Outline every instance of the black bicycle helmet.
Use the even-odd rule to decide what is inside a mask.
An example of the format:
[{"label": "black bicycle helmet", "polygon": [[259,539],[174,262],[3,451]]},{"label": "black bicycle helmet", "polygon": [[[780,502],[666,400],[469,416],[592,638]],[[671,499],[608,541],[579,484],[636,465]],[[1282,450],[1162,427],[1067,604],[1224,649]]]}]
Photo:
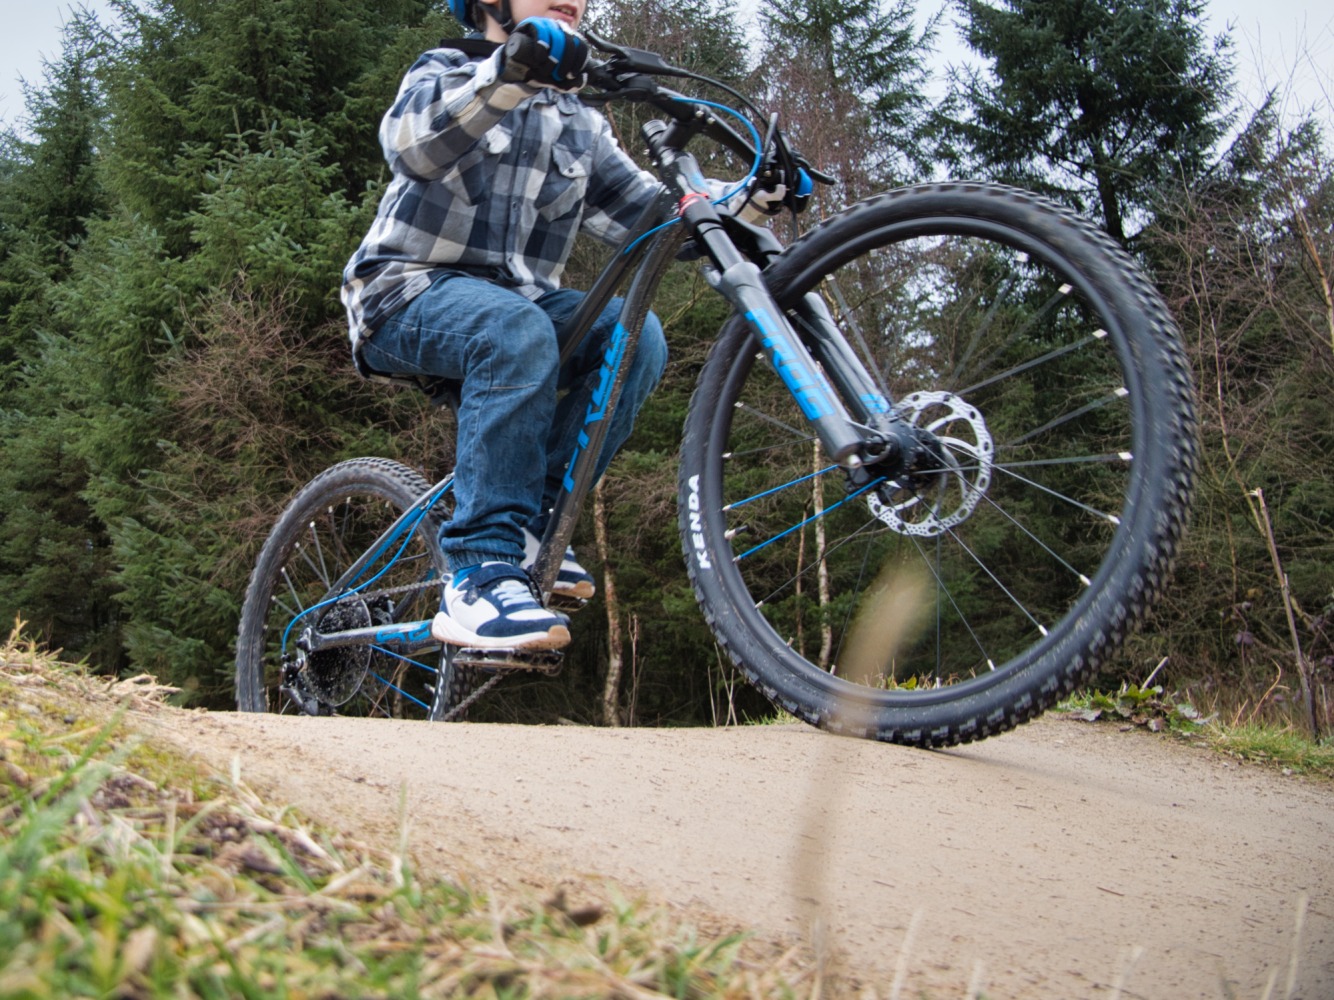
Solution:
[{"label": "black bicycle helmet", "polygon": [[[485,32],[484,26],[477,24],[471,14],[472,0],[449,0],[450,10],[454,17],[468,30],[481,33]],[[514,24],[510,9],[510,0],[500,0],[497,11],[497,5],[487,4],[482,5],[487,15],[491,17],[507,32],[512,32]]]}]

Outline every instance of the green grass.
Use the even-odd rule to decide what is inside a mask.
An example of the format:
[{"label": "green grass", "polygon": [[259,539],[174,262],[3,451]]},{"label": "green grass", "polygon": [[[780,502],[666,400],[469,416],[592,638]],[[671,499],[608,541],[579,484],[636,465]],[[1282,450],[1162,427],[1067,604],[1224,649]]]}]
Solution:
[{"label": "green grass", "polygon": [[1211,725],[1206,732],[1206,738],[1210,745],[1219,751],[1241,759],[1272,765],[1287,772],[1319,775],[1334,779],[1334,745],[1313,742],[1310,738],[1290,729],[1249,723],[1233,726]]},{"label": "green grass", "polygon": [[1317,742],[1290,726],[1253,723],[1227,724],[1214,715],[1205,717],[1187,701],[1165,693],[1161,686],[1141,688],[1127,684],[1115,692],[1083,692],[1061,703],[1056,710],[1071,713],[1090,722],[1110,722],[1164,732],[1205,745],[1216,752],[1235,758],[1269,766],[1286,774],[1302,774],[1334,779],[1334,746],[1327,741]]},{"label": "green grass", "polygon": [[[0,926],[0,998],[77,997],[331,998],[336,997],[787,997],[820,993],[815,963],[765,949],[742,935],[703,936],[661,910],[614,897],[573,906],[564,899],[503,898],[415,871],[403,845],[361,845],[306,823],[292,811],[268,804],[238,781],[215,778],[135,737],[133,687],[115,691],[12,640],[0,649]],[[129,692],[131,711],[117,704]]]}]

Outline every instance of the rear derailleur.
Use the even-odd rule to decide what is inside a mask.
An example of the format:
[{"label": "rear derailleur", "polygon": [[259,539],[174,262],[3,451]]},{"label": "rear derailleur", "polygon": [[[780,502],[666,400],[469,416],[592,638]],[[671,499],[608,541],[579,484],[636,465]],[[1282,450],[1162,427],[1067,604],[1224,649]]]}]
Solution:
[{"label": "rear derailleur", "polygon": [[312,716],[333,716],[333,708],[321,702],[307,686],[303,669],[305,654],[288,654],[283,656],[279,694],[287,697],[297,708],[301,714]]}]

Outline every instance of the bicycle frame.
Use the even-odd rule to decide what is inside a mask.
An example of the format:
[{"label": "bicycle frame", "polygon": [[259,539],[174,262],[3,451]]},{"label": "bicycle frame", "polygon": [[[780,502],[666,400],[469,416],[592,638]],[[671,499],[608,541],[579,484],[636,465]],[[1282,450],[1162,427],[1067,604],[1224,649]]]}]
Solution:
[{"label": "bicycle frame", "polygon": [[[710,191],[694,156],[680,148],[696,134],[719,124],[708,116],[701,121],[645,124],[643,131],[665,190],[656,202],[645,209],[567,323],[563,364],[574,351],[632,272],[617,324],[603,354],[598,383],[585,416],[584,425],[551,514],[531,573],[545,602],[549,601],[562,559],[595,476],[595,466],[624,382],[625,362],[634,356],[649,308],[663,276],[687,239],[693,239],[707,257],[706,278],[751,328],[755,341],[804,414],[828,456],[849,471],[893,453],[908,453],[916,441],[893,413],[890,401],[845,341],[824,301],[810,293],[795,311],[802,329],[799,333],[776,304],[763,279],[761,266],[783,249],[769,230],[721,217],[710,200]],[[323,634],[311,627],[302,632],[301,646],[307,653],[343,646],[372,644],[394,655],[407,656],[439,644],[430,635],[430,621],[410,621]],[[352,586],[408,532],[452,486],[452,476],[441,480],[408,509],[330,589],[329,604],[369,585]],[[849,413],[826,379],[836,382],[844,398],[861,402],[860,412]],[[743,233],[747,247],[739,246],[732,233]]]}]

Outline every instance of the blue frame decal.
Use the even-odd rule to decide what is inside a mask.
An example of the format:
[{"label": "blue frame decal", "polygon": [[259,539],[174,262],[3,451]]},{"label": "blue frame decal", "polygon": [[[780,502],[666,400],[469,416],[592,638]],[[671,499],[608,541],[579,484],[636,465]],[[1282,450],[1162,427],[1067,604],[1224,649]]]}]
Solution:
[{"label": "blue frame decal", "polygon": [[796,359],[797,354],[786,335],[765,311],[748,311],[746,317],[761,333],[763,346],[772,353],[773,363],[781,378],[801,407],[806,417],[811,420],[834,415],[835,411],[829,399],[825,386],[815,373],[807,371],[806,367]]},{"label": "blue frame decal", "polygon": [[[628,332],[618,320],[605,352],[598,384],[592,396],[584,421],[585,428],[605,418],[616,374],[622,363],[628,339]],[[589,445],[590,440],[586,431],[581,430],[576,448],[567,466],[563,482],[564,489],[572,492],[575,488],[572,473],[583,451]]]},{"label": "blue frame decal", "polygon": [[405,644],[413,644],[423,642],[431,637],[431,622],[427,621],[409,623],[401,627],[392,627],[383,629],[375,633],[374,642],[378,644],[398,643]]}]

